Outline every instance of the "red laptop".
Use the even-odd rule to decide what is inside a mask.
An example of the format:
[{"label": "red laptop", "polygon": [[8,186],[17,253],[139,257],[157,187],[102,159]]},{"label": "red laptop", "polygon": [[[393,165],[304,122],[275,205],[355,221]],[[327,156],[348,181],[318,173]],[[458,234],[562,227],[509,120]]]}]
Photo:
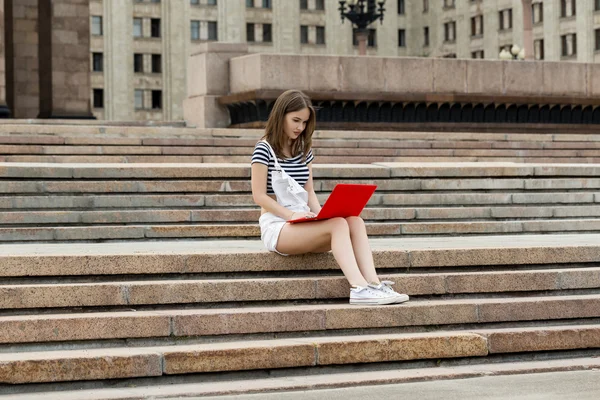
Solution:
[{"label": "red laptop", "polygon": [[314,218],[303,218],[287,221],[291,223],[298,223],[323,220],[338,217],[342,217],[359,216],[362,211],[376,189],[377,185],[359,184],[337,184],[323,206],[318,215]]}]

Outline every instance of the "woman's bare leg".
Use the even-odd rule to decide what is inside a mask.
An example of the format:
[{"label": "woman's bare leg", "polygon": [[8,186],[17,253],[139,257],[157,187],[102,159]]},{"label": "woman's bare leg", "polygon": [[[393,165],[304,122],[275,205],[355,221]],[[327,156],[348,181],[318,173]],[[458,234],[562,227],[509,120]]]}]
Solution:
[{"label": "woman's bare leg", "polygon": [[280,252],[287,254],[302,254],[317,251],[321,251],[330,244],[334,257],[342,270],[350,285],[361,286],[367,286],[368,282],[362,275],[353,251],[348,222],[342,218],[335,218],[324,221],[320,221],[297,224],[286,224],[280,234],[276,248]]},{"label": "woman's bare leg", "polygon": [[357,263],[362,275],[369,283],[378,284],[380,283],[374,264],[371,247],[369,243],[365,224],[362,218],[358,217],[350,217],[346,218],[350,231],[352,246]]}]

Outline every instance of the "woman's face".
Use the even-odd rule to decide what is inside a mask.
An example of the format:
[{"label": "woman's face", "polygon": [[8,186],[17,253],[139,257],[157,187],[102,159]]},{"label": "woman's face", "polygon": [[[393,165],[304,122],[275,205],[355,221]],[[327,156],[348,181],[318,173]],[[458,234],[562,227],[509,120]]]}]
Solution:
[{"label": "woman's face", "polygon": [[284,128],[285,133],[287,137],[293,141],[297,139],[301,135],[305,128],[308,120],[310,116],[310,111],[307,107],[295,112],[290,112],[285,115]]}]

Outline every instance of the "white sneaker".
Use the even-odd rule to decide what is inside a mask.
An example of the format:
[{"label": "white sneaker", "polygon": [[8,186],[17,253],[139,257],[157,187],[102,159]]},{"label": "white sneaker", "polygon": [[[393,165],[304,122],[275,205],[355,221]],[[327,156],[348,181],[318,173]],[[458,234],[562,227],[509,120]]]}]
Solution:
[{"label": "white sneaker", "polygon": [[350,304],[365,305],[381,305],[392,304],[397,301],[397,297],[380,290],[375,289],[369,285],[368,287],[355,286],[350,289]]},{"label": "white sneaker", "polygon": [[383,281],[378,285],[368,285],[374,289],[395,297],[396,299],[393,303],[397,304],[405,302],[409,300],[409,296],[405,294],[400,294],[393,290],[391,286],[395,284],[394,282],[390,281]]}]

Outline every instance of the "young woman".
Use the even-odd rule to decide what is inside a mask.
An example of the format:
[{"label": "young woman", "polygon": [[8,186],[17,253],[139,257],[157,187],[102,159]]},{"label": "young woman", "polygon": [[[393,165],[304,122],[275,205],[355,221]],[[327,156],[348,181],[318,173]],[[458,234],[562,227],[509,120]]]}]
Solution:
[{"label": "young woman", "polygon": [[277,99],[270,114],[264,136],[256,145],[251,162],[251,177],[253,200],[261,209],[260,226],[262,239],[267,249],[285,256],[314,252],[332,252],[350,285],[350,304],[385,304],[400,303],[409,300],[408,295],[396,293],[391,287],[393,282],[378,280],[364,222],[360,217],[339,218],[289,225],[288,220],[316,217],[321,208],[313,187],[312,170],[313,155],[311,147],[316,118],[314,109],[309,98],[302,91],[288,90]]}]

